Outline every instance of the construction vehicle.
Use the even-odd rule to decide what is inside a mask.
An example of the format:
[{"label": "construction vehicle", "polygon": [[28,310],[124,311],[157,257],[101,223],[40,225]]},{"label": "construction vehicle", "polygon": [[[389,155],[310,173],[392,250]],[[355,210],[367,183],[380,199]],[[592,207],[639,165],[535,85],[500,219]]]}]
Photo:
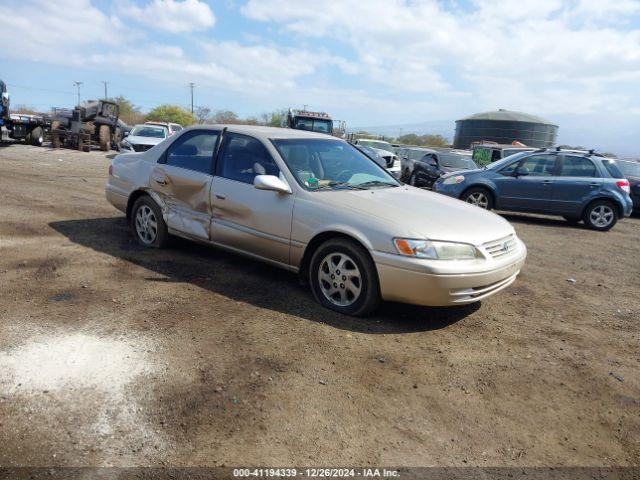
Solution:
[{"label": "construction vehicle", "polygon": [[21,140],[28,144],[39,146],[43,144],[46,132],[50,123],[48,117],[41,115],[10,113],[10,100],[6,85],[3,81],[0,80],[0,141],[6,141],[10,139],[17,140]]},{"label": "construction vehicle", "polygon": [[119,119],[119,107],[117,103],[106,100],[89,100],[71,110],[67,109],[54,109],[54,115],[51,127],[52,147],[57,148],[63,147],[76,149],[82,151],[90,151],[92,144],[97,144],[102,151],[107,151],[114,147],[120,142],[122,135],[122,128]]},{"label": "construction vehicle", "polygon": [[329,114],[322,112],[315,112],[304,110],[299,110],[289,109],[287,113],[283,118],[282,127],[296,129],[318,132],[341,137],[345,135],[346,131],[346,122],[342,121],[334,121]]}]

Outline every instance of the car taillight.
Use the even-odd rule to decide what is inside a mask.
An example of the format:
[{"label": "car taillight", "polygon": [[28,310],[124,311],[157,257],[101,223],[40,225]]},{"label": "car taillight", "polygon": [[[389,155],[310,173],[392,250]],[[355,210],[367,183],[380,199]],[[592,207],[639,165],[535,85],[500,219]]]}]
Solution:
[{"label": "car taillight", "polygon": [[617,183],[618,188],[619,188],[625,192],[628,193],[630,193],[630,185],[629,181],[625,179],[626,180],[618,180]]},{"label": "car taillight", "polygon": [[113,165],[110,165],[108,170],[109,176],[112,176],[113,174]]}]

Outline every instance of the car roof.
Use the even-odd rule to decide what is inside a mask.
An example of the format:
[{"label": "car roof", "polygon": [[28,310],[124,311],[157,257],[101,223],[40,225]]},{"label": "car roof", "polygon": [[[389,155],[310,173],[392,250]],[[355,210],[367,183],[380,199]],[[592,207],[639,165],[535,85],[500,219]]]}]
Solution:
[{"label": "car roof", "polygon": [[341,140],[335,137],[325,134],[302,130],[286,128],[249,125],[236,125],[213,124],[209,125],[198,125],[185,128],[182,132],[187,131],[201,129],[220,129],[227,128],[228,132],[250,135],[262,139],[287,139],[296,138],[300,139],[304,138],[313,139],[326,139]]}]

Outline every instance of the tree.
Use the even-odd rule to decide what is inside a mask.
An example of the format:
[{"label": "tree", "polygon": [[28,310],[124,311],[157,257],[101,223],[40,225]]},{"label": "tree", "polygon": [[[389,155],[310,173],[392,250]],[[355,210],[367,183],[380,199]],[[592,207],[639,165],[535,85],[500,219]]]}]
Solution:
[{"label": "tree", "polygon": [[287,109],[282,109],[274,111],[270,112],[261,114],[261,123],[266,126],[279,127],[282,125],[283,121],[287,114]]},{"label": "tree", "polygon": [[144,122],[144,115],[141,111],[140,108],[136,106],[124,96],[121,95],[114,98],[108,99],[119,105],[119,118],[126,123],[132,125]]},{"label": "tree", "polygon": [[211,108],[201,106],[196,108],[195,115],[194,113],[196,124],[204,124],[211,123],[212,118],[211,117]]},{"label": "tree", "polygon": [[444,137],[440,135],[436,135],[426,134],[421,136],[411,133],[398,137],[398,143],[410,145],[430,146],[435,147],[445,147],[449,146],[449,141]]},{"label": "tree", "polygon": [[147,114],[146,119],[150,121],[155,121],[177,123],[183,126],[188,126],[194,124],[194,119],[191,113],[185,109],[177,105],[164,104],[154,108]]},{"label": "tree", "polygon": [[238,116],[235,112],[228,110],[218,110],[213,116],[213,123],[220,124],[235,124],[242,123]]}]

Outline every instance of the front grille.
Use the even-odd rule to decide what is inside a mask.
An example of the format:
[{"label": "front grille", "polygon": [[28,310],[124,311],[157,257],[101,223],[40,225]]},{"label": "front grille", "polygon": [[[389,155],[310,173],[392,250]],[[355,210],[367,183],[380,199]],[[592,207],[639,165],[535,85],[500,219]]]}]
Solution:
[{"label": "front grille", "polygon": [[512,234],[508,236],[494,241],[488,242],[482,245],[482,246],[492,258],[496,259],[504,256],[509,254],[513,252],[517,245],[516,239],[515,235]]},{"label": "front grille", "polygon": [[133,145],[132,145],[135,152],[144,152],[148,150],[154,146],[152,145],[145,145],[139,144],[135,144]]}]

